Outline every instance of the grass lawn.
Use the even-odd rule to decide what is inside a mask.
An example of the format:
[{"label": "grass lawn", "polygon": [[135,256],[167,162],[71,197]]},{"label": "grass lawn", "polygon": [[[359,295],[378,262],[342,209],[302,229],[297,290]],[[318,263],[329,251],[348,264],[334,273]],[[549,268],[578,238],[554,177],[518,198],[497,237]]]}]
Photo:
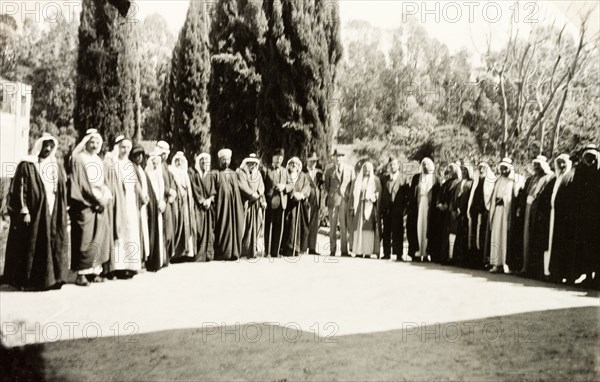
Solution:
[{"label": "grass lawn", "polygon": [[405,326],[404,330],[332,337],[333,329],[321,328],[321,338],[310,332],[299,332],[290,327],[248,326],[223,330],[219,328],[178,330],[150,333],[119,339],[113,338],[67,341],[2,350],[2,380],[37,380],[70,381],[183,380],[187,381],[208,380],[434,380],[506,381],[523,380],[591,381],[600,379],[598,359],[598,309],[587,307],[528,313],[422,328]]}]

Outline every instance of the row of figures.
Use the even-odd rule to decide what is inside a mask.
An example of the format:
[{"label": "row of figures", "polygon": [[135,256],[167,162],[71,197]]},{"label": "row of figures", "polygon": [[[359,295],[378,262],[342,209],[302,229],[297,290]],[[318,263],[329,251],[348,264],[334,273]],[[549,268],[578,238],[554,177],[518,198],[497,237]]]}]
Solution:
[{"label": "row of figures", "polygon": [[[600,256],[600,154],[595,144],[583,149],[576,167],[565,153],[554,160],[554,171],[542,155],[533,160],[529,176],[516,175],[512,161],[506,157],[495,168],[484,162],[475,167],[466,161],[448,164],[441,173],[432,159],[424,158],[416,171],[407,171],[392,157],[380,173],[369,160],[355,167],[345,163],[345,156],[336,150],[331,154],[332,164],[323,171],[316,154],[306,158],[305,167],[299,157],[290,158],[284,165],[285,153],[281,148],[272,153],[270,164],[264,166],[254,153],[243,160],[237,171],[230,168],[233,151],[224,148],[218,152],[218,170],[213,170],[209,153],[198,153],[191,167],[182,151],[171,156],[169,144],[160,140],[149,154],[123,136],[116,138],[112,151],[101,157],[102,136],[91,128],[71,154],[68,177],[56,160],[57,139],[45,134],[36,143],[31,154],[17,166],[8,197],[6,214],[11,218],[3,282],[25,290],[60,289],[72,271],[76,273],[76,285],[84,286],[114,278],[127,279],[144,270],[155,272],[173,263],[236,260],[242,258],[293,256],[304,254],[436,262],[489,270],[495,273],[516,273],[527,277],[598,287]],[[329,242],[317,241],[322,220],[328,220]]]}]

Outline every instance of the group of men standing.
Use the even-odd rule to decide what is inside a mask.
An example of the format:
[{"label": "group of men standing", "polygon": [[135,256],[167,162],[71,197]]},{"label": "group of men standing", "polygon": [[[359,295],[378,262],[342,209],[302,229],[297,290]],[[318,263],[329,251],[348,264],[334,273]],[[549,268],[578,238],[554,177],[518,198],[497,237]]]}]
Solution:
[{"label": "group of men standing", "polygon": [[[283,167],[285,152],[280,148],[271,154],[271,163],[264,167],[254,153],[245,158],[237,170],[231,169],[232,150],[223,149],[218,152],[218,170],[213,170],[209,153],[199,153],[190,167],[184,154],[178,151],[167,165],[171,150],[167,142],[159,141],[150,154],[121,135],[114,142],[112,151],[100,156],[103,140],[98,131],[90,129],[67,161],[68,175],[56,160],[57,139],[45,134],[35,144],[31,155],[18,165],[8,194],[7,213],[11,217],[3,282],[28,291],[60,288],[65,282],[68,269],[77,273],[76,285],[84,286],[114,278],[129,279],[144,269],[155,272],[173,263],[236,260],[242,258],[292,256],[307,253],[337,255],[339,232],[341,256],[361,257],[436,262],[480,268],[488,266],[493,273],[508,272],[569,283],[598,282],[600,259],[600,153],[594,144],[585,148],[576,167],[567,154],[556,157],[553,172],[544,156],[533,160],[531,174],[526,180],[515,172],[511,159],[505,158],[498,165],[498,176],[485,161],[474,168],[467,160],[438,167],[430,158],[424,158],[414,176],[401,168],[398,160],[392,157],[378,175],[371,161],[364,161],[356,168],[344,163],[344,155],[336,150],[332,155],[333,164],[322,172],[315,153],[306,159],[306,168],[298,157],[290,158]],[[326,205],[329,218],[329,248],[317,247],[321,205]],[[405,229],[408,240],[408,252],[404,246]]]}]

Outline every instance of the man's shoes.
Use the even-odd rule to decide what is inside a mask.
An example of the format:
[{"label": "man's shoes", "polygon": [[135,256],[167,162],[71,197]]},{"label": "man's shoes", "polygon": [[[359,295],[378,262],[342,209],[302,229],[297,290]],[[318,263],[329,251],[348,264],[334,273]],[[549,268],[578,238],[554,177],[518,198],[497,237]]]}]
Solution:
[{"label": "man's shoes", "polygon": [[336,253],[335,252],[331,252],[330,255],[330,256],[335,257],[336,255]]},{"label": "man's shoes", "polygon": [[75,284],[78,286],[86,287],[90,285],[90,283],[87,279],[85,275],[78,275]]},{"label": "man's shoes", "polygon": [[345,252],[340,256],[345,257],[351,257],[351,255],[347,252]]},{"label": "man's shoes", "polygon": [[385,260],[389,260],[391,259],[391,255],[385,255],[380,259]]}]

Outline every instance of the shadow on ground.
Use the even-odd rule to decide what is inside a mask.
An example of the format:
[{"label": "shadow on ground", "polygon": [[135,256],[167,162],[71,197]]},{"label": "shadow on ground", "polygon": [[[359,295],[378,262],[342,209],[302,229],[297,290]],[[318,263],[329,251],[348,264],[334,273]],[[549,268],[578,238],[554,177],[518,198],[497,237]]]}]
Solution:
[{"label": "shadow on ground", "polygon": [[68,341],[1,350],[0,371],[4,381],[36,381],[41,379],[53,381],[126,380],[402,380],[459,380],[482,381],[544,380],[571,381],[597,380],[600,376],[597,361],[598,327],[598,308],[575,308],[521,314],[469,321],[419,327],[419,323],[402,323],[403,330],[335,337],[335,325],[319,327],[319,333],[297,331],[292,324],[285,327],[259,324],[222,328],[216,327],[167,331],[132,336]]}]

